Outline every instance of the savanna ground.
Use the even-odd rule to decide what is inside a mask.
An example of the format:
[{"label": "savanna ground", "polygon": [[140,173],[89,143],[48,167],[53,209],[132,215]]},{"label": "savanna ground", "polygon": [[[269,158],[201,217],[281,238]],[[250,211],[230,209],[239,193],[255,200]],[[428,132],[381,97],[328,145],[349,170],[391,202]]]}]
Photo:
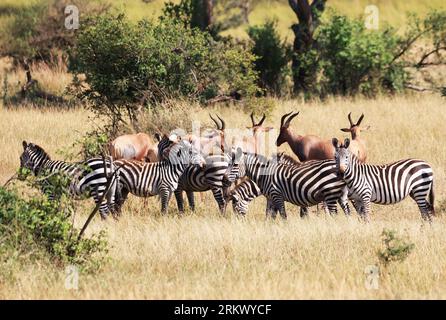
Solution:
[{"label": "savanna ground", "polygon": [[[346,137],[339,129],[349,124],[346,116],[351,110],[355,119],[363,112],[365,116],[363,123],[372,127],[362,135],[367,141],[370,163],[383,163],[407,157],[415,157],[427,160],[434,167],[437,216],[432,225],[423,225],[416,204],[410,198],[394,206],[374,206],[370,224],[360,223],[356,214],[349,219],[343,216],[329,217],[313,208],[308,219],[299,219],[298,208],[288,204],[288,222],[266,220],[264,215],[265,201],[261,197],[251,204],[247,218],[236,218],[229,205],[226,217],[220,216],[210,193],[206,193],[202,200],[197,195],[198,207],[197,212],[178,217],[174,198],[170,203],[169,216],[160,216],[158,199],[154,198],[145,201],[131,197],[125,206],[120,221],[109,219],[104,223],[96,216],[88,232],[107,231],[110,248],[108,261],[96,275],[80,274],[78,290],[66,290],[65,285],[65,270],[47,262],[0,265],[4,274],[14,268],[10,277],[2,277],[0,284],[0,298],[39,299],[91,298],[108,299],[167,299],[329,299],[371,299],[446,298],[446,220],[444,216],[446,212],[446,150],[443,140],[446,135],[445,99],[437,95],[408,95],[372,99],[333,99],[323,102],[303,103],[297,100],[279,101],[266,124],[278,128],[281,114],[292,110],[301,112],[291,125],[300,134],[317,134],[328,139],[334,136]],[[62,158],[58,151],[70,145],[91,127],[87,111],[76,109],[70,111],[40,110],[30,108],[6,109],[2,107],[0,111],[0,184],[4,182],[18,168],[22,139],[42,145],[56,160]],[[387,275],[380,278],[378,290],[367,289],[365,269],[378,263],[377,250],[382,248],[381,234],[384,228],[395,230],[404,238],[416,246],[404,262],[390,265]],[[190,106],[194,118],[210,125],[207,112],[216,111],[225,119],[229,128],[243,128],[249,124],[249,116],[240,110],[225,107],[202,109]],[[81,202],[79,212],[75,218],[76,224],[80,226],[93,206],[92,200]],[[289,152],[288,146],[279,149]]]}]

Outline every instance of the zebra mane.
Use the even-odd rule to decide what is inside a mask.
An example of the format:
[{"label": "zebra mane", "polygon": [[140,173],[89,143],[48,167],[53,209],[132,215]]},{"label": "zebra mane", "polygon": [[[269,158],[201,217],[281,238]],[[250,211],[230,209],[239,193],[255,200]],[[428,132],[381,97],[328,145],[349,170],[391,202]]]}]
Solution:
[{"label": "zebra mane", "polygon": [[49,160],[51,160],[51,159],[48,153],[41,147],[40,146],[33,143],[29,143],[28,146],[29,149],[42,155]]}]

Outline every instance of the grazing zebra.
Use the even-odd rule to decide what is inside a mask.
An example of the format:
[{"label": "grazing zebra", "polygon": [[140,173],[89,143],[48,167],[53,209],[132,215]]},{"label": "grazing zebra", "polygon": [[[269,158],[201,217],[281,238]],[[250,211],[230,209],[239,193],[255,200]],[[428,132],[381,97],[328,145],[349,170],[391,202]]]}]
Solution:
[{"label": "grazing zebra", "polygon": [[[174,191],[179,212],[183,214],[184,210],[183,191],[185,191],[191,211],[195,210],[194,192],[202,192],[211,190],[221,213],[224,213],[226,209],[225,192],[228,186],[227,180],[230,183],[234,181],[234,174],[229,173],[229,177],[226,181],[225,179],[229,169],[229,164],[231,160],[232,156],[228,154],[221,155],[210,155],[205,158],[206,165],[204,169],[196,166],[191,166],[187,167],[181,176],[178,183],[178,188]],[[158,145],[158,154],[162,155],[165,153],[165,149],[170,147],[174,142],[166,136],[163,136]]]},{"label": "grazing zebra", "polygon": [[324,201],[330,214],[337,213],[336,202],[338,202],[346,214],[350,214],[347,199],[346,184],[342,180],[338,178],[335,172],[336,164],[334,160],[311,161],[298,166],[282,164],[274,161],[269,161],[263,156],[247,153],[243,153],[239,147],[233,161],[239,161],[239,176],[246,176],[258,186],[262,194],[268,198],[267,214],[271,214],[274,219],[278,210],[282,218],[286,218],[286,212],[284,202],[286,201],[302,207],[307,207],[318,204],[319,202]]},{"label": "grazing zebra", "polygon": [[[233,208],[235,212],[241,215],[246,215],[248,208],[249,203],[254,199],[262,194],[260,188],[253,181],[249,179],[245,179],[230,191],[227,196],[227,200],[231,200]],[[282,152],[277,154],[274,156],[277,162],[281,164],[298,166],[302,163],[288,155],[287,155]],[[305,207],[301,207],[300,212],[301,217],[307,216],[309,210]],[[267,212],[270,206],[270,202],[267,205]]]},{"label": "grazing zebra", "polygon": [[168,149],[163,151],[167,158],[159,162],[151,163],[145,163],[129,160],[118,160],[114,162],[116,167],[118,180],[117,207],[119,210],[126,199],[129,193],[141,197],[148,197],[156,195],[160,195],[161,201],[161,212],[166,213],[169,200],[172,194],[178,187],[179,179],[186,169],[191,165],[195,165],[204,166],[204,159],[194,147],[188,141],[181,141],[174,144]]},{"label": "grazing zebra", "polygon": [[390,164],[378,165],[363,164],[347,149],[350,143],[350,139],[345,139],[344,144],[339,145],[339,141],[334,137],[332,141],[335,151],[335,158],[337,171],[347,185],[349,190],[349,198],[353,199],[355,208],[362,217],[367,221],[370,210],[370,203],[385,204],[391,204],[399,202],[408,196],[408,195],[416,201],[423,219],[431,222],[431,216],[434,212],[433,172],[431,166],[423,160],[413,159],[401,160]]},{"label": "grazing zebra", "polygon": [[[85,197],[92,197],[97,205],[106,188],[107,182],[107,175],[114,171],[113,163],[107,159],[97,158],[89,159],[82,163],[68,163],[63,161],[51,160],[50,156],[39,146],[35,144],[24,141],[22,143],[24,150],[20,157],[20,167],[28,169],[36,176],[43,176],[55,173],[65,174],[69,179],[69,191],[72,196],[77,199],[81,199]],[[102,218],[106,218],[107,214],[111,212],[113,208],[108,205],[114,202],[114,193],[111,191],[102,201],[99,208],[99,211]],[[42,183],[42,191],[49,196],[49,200],[53,200],[55,196],[51,187],[49,179],[45,179]],[[109,190],[115,190],[113,187]],[[106,169],[103,168],[105,163]]]}]

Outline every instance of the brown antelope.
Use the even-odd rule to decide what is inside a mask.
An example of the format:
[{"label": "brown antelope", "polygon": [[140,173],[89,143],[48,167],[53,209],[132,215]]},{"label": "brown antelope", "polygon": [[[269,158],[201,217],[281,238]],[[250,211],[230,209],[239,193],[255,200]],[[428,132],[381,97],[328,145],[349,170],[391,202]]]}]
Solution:
[{"label": "brown antelope", "polygon": [[216,147],[220,150],[217,153],[223,152],[225,145],[224,135],[226,126],[225,122],[221,117],[217,115],[217,117],[220,121],[220,124],[210,113],[209,115],[210,117],[216,125],[216,129],[206,129],[203,135],[199,136],[195,134],[188,134],[179,136],[175,134],[170,137],[172,141],[180,139],[185,140],[191,143],[196,149],[200,151],[202,155],[210,155],[214,154],[214,150]]},{"label": "brown antelope", "polygon": [[303,136],[295,134],[290,127],[290,123],[299,113],[290,112],[282,116],[279,135],[276,141],[276,146],[280,146],[285,142],[287,142],[292,150],[297,156],[301,162],[311,160],[318,160],[333,159],[334,157],[335,150],[330,140],[324,140],[317,136],[313,135],[307,135]]},{"label": "brown antelope", "polygon": [[[349,148],[350,152],[356,156],[360,162],[365,163],[367,158],[366,147],[365,141],[360,137],[361,130],[360,125],[364,117],[364,114],[362,114],[356,124],[352,121],[351,115],[351,111],[348,115],[348,119],[350,124],[350,128],[342,128],[341,131],[346,132],[350,132],[352,139],[350,142]],[[367,130],[366,128],[362,130]]]},{"label": "brown antelope", "polygon": [[152,162],[157,162],[158,160],[157,143],[155,143],[150,136],[144,133],[138,133],[136,134],[128,134],[120,136],[115,139],[110,143],[109,148],[110,154],[115,160],[120,159],[134,160]]},{"label": "brown antelope", "polygon": [[252,125],[247,127],[246,128],[252,131],[252,136],[233,137],[232,142],[232,147],[236,150],[239,146],[244,152],[255,153],[259,153],[261,146],[262,141],[261,140],[261,135],[266,133],[273,129],[272,127],[264,127],[263,124],[267,116],[264,113],[259,122],[256,123],[253,112],[250,115]]}]

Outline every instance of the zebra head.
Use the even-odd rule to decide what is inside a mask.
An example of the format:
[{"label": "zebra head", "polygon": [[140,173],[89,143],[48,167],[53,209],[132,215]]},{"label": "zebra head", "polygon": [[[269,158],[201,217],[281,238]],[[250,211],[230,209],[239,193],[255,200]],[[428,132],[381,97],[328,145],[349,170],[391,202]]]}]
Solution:
[{"label": "zebra head", "polygon": [[350,166],[351,162],[351,153],[348,149],[348,148],[350,144],[350,139],[346,138],[343,143],[339,143],[339,142],[337,138],[333,138],[332,143],[335,149],[335,153],[336,169],[338,174],[343,176]]},{"label": "zebra head", "polygon": [[181,139],[181,141],[172,145],[169,149],[164,152],[168,152],[168,158],[171,163],[176,164],[180,164],[186,167],[190,165],[198,165],[202,168],[204,168],[206,163],[205,160],[198,150],[189,142]]},{"label": "zebra head", "polygon": [[[23,173],[23,169],[27,169],[31,171],[36,175],[37,175],[40,169],[46,161],[50,160],[49,155],[39,146],[32,143],[28,143],[25,141],[22,142],[23,148],[23,152],[20,157],[20,172]],[[24,179],[25,177],[23,174],[19,174],[19,179]]]}]

